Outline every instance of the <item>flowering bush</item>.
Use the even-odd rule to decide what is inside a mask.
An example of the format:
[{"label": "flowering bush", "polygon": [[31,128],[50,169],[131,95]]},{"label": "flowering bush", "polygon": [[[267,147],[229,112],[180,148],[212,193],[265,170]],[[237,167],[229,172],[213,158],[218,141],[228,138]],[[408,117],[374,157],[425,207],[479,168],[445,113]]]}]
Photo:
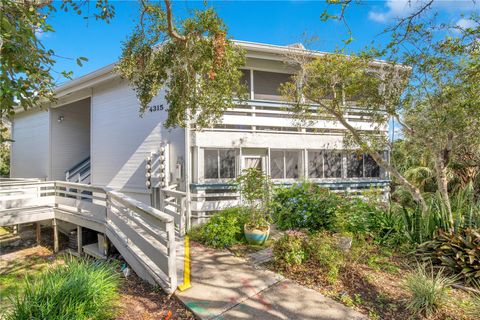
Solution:
[{"label": "flowering bush", "polygon": [[326,229],[331,230],[335,222],[335,217],[337,209],[342,203],[342,198],[336,194],[313,183],[307,182],[301,182],[290,187],[278,188],[274,196],[272,206],[274,218],[278,228],[282,230],[293,229],[307,229],[310,231],[314,231]]}]

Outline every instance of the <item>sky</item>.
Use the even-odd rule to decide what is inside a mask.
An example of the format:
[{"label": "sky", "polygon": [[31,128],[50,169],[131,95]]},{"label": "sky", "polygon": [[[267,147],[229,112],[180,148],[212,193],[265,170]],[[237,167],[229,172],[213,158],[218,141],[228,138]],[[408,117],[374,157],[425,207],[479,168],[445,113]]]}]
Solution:
[{"label": "sky", "polygon": [[[225,1],[210,1],[208,5],[213,6],[229,28],[229,36],[239,40],[284,45],[301,42],[314,37],[319,38],[310,48],[328,52],[344,45],[341,41],[348,38],[347,30],[343,24],[337,21],[321,22],[320,15],[328,7],[324,1],[236,1],[229,0]],[[56,32],[37,34],[47,48],[53,49],[58,56],[54,75],[59,83],[66,81],[58,73],[63,70],[73,71],[75,78],[86,74],[118,60],[121,53],[122,43],[132,31],[138,19],[138,2],[133,0],[129,1],[110,1],[115,7],[115,16],[109,24],[92,18],[86,19],[73,13],[59,10],[50,16],[49,21]],[[363,0],[360,4],[356,4],[349,8],[346,15],[354,40],[347,49],[354,52],[373,42],[383,44],[389,39],[381,32],[399,17],[406,15],[416,3],[410,6],[408,0],[398,0],[376,1]],[[461,25],[465,27],[469,25],[468,14],[474,11],[480,13],[480,5],[470,0],[456,1],[436,0],[434,9],[444,21]],[[173,14],[178,19],[188,16],[193,9],[203,8],[204,1],[173,1]],[[82,56],[90,59],[81,67],[76,65],[75,58]]]}]

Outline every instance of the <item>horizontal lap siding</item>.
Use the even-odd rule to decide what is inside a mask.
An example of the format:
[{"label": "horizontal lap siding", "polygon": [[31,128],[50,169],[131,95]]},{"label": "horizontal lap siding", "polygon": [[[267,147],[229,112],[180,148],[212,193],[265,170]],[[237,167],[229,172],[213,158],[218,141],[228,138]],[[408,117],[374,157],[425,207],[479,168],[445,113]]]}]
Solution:
[{"label": "horizontal lap siding", "polygon": [[[139,112],[139,104],[134,92],[124,83],[117,79],[94,89],[92,100],[91,139],[92,184],[108,186],[132,195],[138,195],[134,198],[144,198],[139,195],[147,192],[145,185],[145,159],[152,152],[158,151],[161,141],[175,141],[173,148],[177,150],[182,150],[182,140],[183,134],[181,130],[173,130],[169,132],[162,127],[166,117],[166,111],[146,112],[141,118]],[[167,107],[162,94],[153,100],[151,105],[157,105],[162,104]],[[180,153],[175,151],[170,154],[176,158]],[[177,161],[173,158],[169,161]]]},{"label": "horizontal lap siding", "polygon": [[19,113],[15,116],[12,127],[13,139],[11,150],[11,177],[16,178],[47,178],[48,174],[49,160],[49,115],[48,111],[37,110]]}]

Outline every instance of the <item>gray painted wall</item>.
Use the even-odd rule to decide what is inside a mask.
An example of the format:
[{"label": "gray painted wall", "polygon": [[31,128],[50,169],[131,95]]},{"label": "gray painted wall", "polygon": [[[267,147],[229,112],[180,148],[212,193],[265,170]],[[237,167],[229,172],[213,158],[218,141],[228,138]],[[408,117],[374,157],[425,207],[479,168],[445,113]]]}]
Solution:
[{"label": "gray painted wall", "polygon": [[[90,155],[90,99],[88,98],[60,107],[50,109],[51,133],[51,170],[50,179],[55,180],[65,180],[65,172],[86,158]],[[59,122],[58,117],[63,116],[63,121]]]},{"label": "gray painted wall", "polygon": [[11,178],[40,178],[44,179],[48,177],[49,167],[49,112],[37,109],[24,112],[16,115],[12,124],[12,135],[13,141],[11,145]]}]

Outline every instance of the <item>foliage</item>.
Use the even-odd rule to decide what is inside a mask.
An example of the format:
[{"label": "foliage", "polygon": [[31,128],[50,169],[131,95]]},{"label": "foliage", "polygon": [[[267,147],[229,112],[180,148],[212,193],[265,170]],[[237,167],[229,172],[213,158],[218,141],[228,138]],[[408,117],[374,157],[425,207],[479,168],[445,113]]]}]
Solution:
[{"label": "foliage", "polygon": [[[4,0],[0,2],[1,19],[0,54],[0,97],[0,119],[13,115],[17,106],[26,109],[37,105],[42,101],[54,101],[55,78],[53,73],[57,55],[53,50],[45,48],[38,35],[43,33],[54,32],[52,27],[48,22],[48,17],[57,10],[51,1],[26,1]],[[108,22],[114,15],[113,7],[105,0],[97,0],[93,13],[95,18],[104,20]],[[77,14],[82,14],[81,7],[87,3],[67,0],[62,2],[62,9],[66,11],[70,8]],[[62,75],[67,78],[71,77],[71,72],[61,71]],[[79,65],[88,59],[80,57],[76,59]],[[1,131],[6,131],[2,126]]]},{"label": "foliage", "polygon": [[309,258],[321,267],[325,271],[328,282],[334,283],[337,281],[339,272],[344,263],[345,257],[343,252],[338,247],[338,239],[326,233],[317,233],[309,238],[308,243]]},{"label": "foliage", "polygon": [[273,250],[273,254],[275,261],[281,265],[289,267],[289,266],[298,265],[302,264],[307,258],[307,255],[305,247],[305,242],[307,238],[306,234],[299,231],[289,231],[278,240],[274,243]]},{"label": "foliage", "polygon": [[243,226],[245,223],[246,217],[245,208],[234,207],[236,208],[227,208],[217,213],[212,217],[206,223],[192,229],[189,233],[190,237],[194,240],[215,248],[221,248],[228,247],[244,240],[243,231]]},{"label": "foliage", "polygon": [[442,271],[434,273],[433,268],[427,269],[426,265],[418,265],[416,269],[406,278],[405,287],[408,291],[410,295],[407,302],[407,308],[418,315],[424,315],[429,316],[433,314],[441,307],[445,304],[448,298],[448,288],[454,281],[450,278],[445,276]]},{"label": "foliage", "polygon": [[[1,131],[0,129],[0,136],[1,134],[0,143],[0,177],[9,177],[10,169],[10,143],[6,141],[8,141],[10,137],[10,133],[9,130]],[[0,121],[0,125],[2,125],[1,120]]]},{"label": "foliage", "polygon": [[264,228],[269,226],[270,220],[269,207],[272,191],[272,183],[269,177],[265,175],[259,170],[255,168],[244,169],[241,175],[237,177],[234,181],[240,192],[242,201],[249,207],[249,217],[246,223],[251,227]]},{"label": "foliage", "polygon": [[465,229],[457,234],[452,234],[441,231],[433,240],[424,243],[418,246],[417,251],[417,256],[424,260],[431,261],[433,264],[443,266],[447,271],[464,279],[468,284],[476,281],[480,281],[480,231],[472,229]]},{"label": "foliage", "polygon": [[314,183],[310,182],[297,183],[290,187],[282,187],[277,189],[274,195],[272,203],[273,216],[277,226],[280,230],[295,229],[306,229],[310,231],[324,230],[325,229],[329,230],[333,229],[337,208],[342,204],[342,199],[334,193],[320,187]]},{"label": "foliage", "polygon": [[81,259],[69,258],[64,265],[59,265],[42,273],[38,276],[33,278],[25,277],[23,294],[12,297],[12,309],[7,312],[5,316],[6,320],[35,319],[109,319],[114,318],[118,304],[120,277],[109,264]]},{"label": "foliage", "polygon": [[165,127],[186,126],[187,120],[192,120],[198,128],[208,126],[218,121],[225,110],[234,106],[234,92],[240,99],[246,91],[240,80],[242,74],[239,69],[244,63],[244,52],[226,37],[227,27],[211,7],[202,11],[194,11],[192,16],[181,21],[177,28],[173,22],[170,1],[165,1],[165,9],[159,4],[142,1],[140,22],[133,33],[124,44],[121,58],[115,70],[124,78],[128,80],[136,93],[141,105],[141,113],[145,112],[148,105],[161,89],[165,87],[165,98],[169,107]]}]

